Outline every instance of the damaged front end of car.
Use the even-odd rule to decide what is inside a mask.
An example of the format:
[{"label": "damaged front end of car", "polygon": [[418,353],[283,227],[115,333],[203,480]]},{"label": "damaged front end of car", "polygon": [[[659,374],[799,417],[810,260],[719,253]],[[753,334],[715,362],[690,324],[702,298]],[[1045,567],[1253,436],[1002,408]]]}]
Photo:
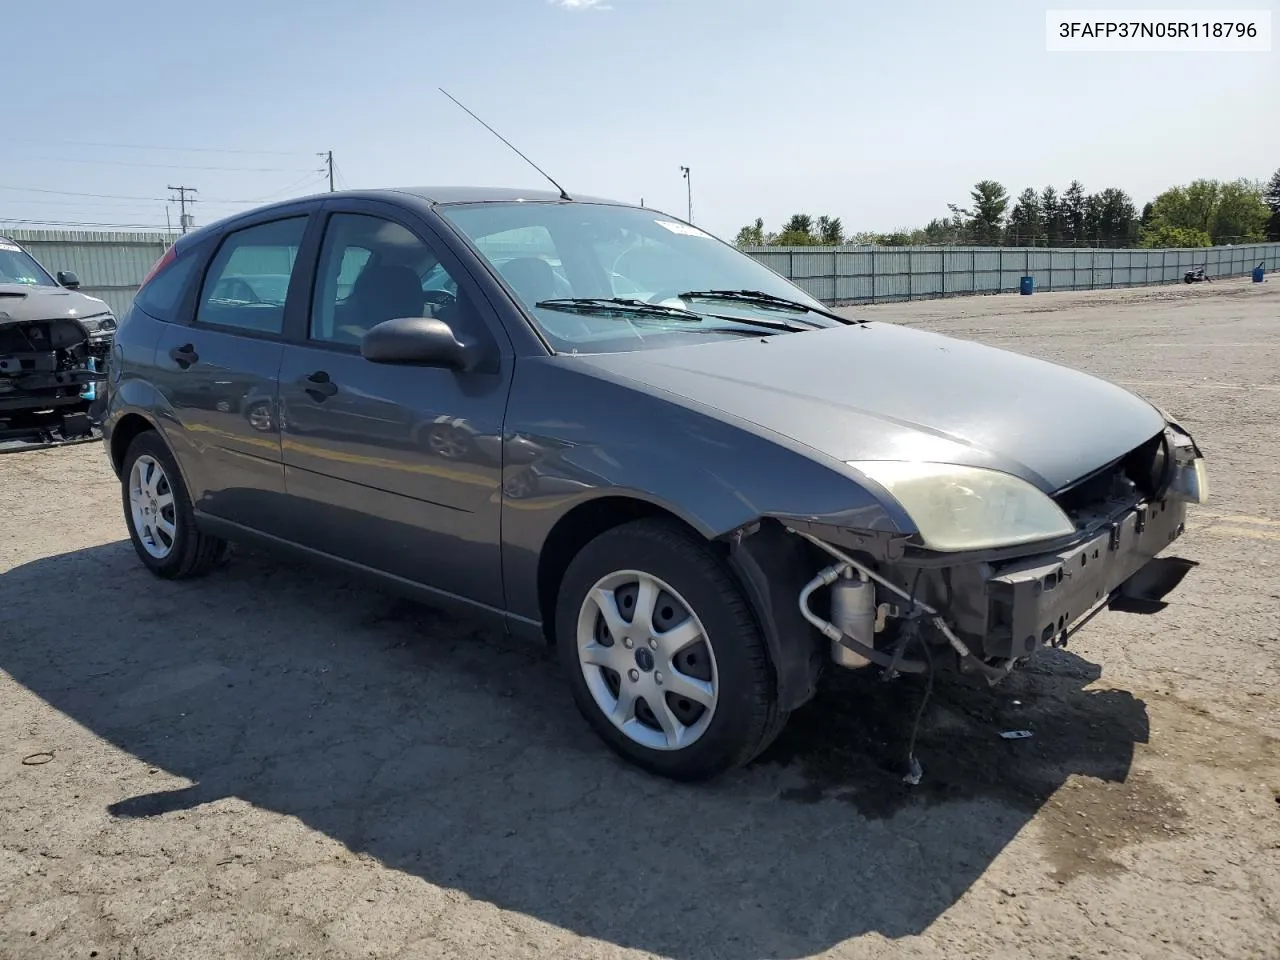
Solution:
[{"label": "damaged front end of car", "polygon": [[[1130,452],[1049,495],[1010,474],[970,467],[890,461],[849,463],[886,502],[898,506],[916,529],[911,534],[862,530],[823,517],[772,515],[730,537],[731,557],[759,595],[762,578],[773,579],[765,613],[766,625],[795,630],[800,621],[821,636],[819,658],[851,670],[877,666],[890,674],[925,672],[946,664],[995,684],[1040,648],[1065,646],[1072,635],[1103,609],[1154,613],[1195,563],[1159,555],[1184,532],[1188,506],[1206,501],[1209,486],[1201,452],[1186,431],[1170,420],[1163,431]],[[778,679],[794,691],[817,682],[812,664],[783,656]],[[779,613],[785,594],[790,594],[794,615]],[[765,558],[782,557],[771,571]]]},{"label": "damaged front end of car", "polygon": [[29,319],[7,313],[5,299],[0,298],[0,453],[96,440],[101,436],[92,412],[99,385],[105,378],[116,322],[110,311],[90,317],[63,317],[55,319]]}]

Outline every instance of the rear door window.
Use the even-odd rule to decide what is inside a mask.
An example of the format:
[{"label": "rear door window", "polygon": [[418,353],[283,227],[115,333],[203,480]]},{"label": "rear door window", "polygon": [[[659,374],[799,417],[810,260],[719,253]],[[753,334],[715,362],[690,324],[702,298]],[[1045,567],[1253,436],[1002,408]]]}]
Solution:
[{"label": "rear door window", "polygon": [[196,315],[196,322],[263,334],[280,335],[283,329],[285,304],[292,274],[308,221],[307,216],[297,216],[248,227],[228,234],[217,251],[205,276]]}]

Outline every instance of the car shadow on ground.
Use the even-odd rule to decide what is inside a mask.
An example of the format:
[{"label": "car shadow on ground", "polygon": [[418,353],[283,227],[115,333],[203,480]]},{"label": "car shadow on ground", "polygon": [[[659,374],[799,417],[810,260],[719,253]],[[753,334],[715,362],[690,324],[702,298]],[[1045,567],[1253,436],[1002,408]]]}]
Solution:
[{"label": "car shadow on ground", "polygon": [[[231,796],[288,816],[392,868],[588,937],[680,958],[809,955],[871,930],[891,938],[920,933],[957,900],[1073,773],[1120,785],[1128,778],[1135,743],[1147,740],[1146,706],[1125,692],[1085,690],[1099,668],[1066,652],[1051,652],[995,690],[955,680],[936,683],[915,749],[925,769],[920,786],[902,783],[903,760],[922,684],[849,674],[834,675],[767,754],[751,767],[708,786],[680,786],[644,775],[608,755],[575,712],[566,686],[545,651],[507,640],[331,574],[246,551],[200,582],[168,583],[143,571],[126,541],[33,561],[0,575],[0,667],[48,703],[116,747],[193,783],[181,790],[120,796],[107,802],[115,818],[154,818]],[[1060,870],[1092,854],[1081,833],[1045,853]],[[998,733],[1009,728],[1031,729],[1032,739],[1004,740]]]}]

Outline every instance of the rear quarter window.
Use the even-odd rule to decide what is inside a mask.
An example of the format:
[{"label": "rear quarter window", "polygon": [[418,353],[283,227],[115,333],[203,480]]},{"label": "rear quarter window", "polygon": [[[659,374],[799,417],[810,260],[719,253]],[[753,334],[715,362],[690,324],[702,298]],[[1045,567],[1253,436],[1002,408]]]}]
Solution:
[{"label": "rear quarter window", "polygon": [[199,259],[193,250],[187,250],[157,272],[135,296],[134,306],[156,319],[179,323],[181,319],[176,316],[192,276],[195,263]]}]

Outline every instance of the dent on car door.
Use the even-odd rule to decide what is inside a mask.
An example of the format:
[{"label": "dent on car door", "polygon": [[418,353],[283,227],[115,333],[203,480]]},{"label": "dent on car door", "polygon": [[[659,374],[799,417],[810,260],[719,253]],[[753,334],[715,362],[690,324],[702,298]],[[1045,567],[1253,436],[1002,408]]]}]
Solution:
[{"label": "dent on car door", "polygon": [[499,551],[501,436],[510,366],[504,360],[486,372],[370,362],[359,353],[361,334],[384,320],[432,315],[449,323],[459,337],[482,341],[497,359],[501,350],[471,279],[433,236],[372,213],[338,212],[330,218],[320,250],[310,314],[297,342],[286,345],[280,375],[285,488],[296,505],[294,538],[312,548],[476,602],[500,608],[502,601]]},{"label": "dent on car door", "polygon": [[307,216],[294,216],[245,227],[227,234],[218,245],[202,278],[190,323],[167,324],[156,350],[157,385],[167,407],[162,422],[186,475],[196,509],[267,532],[275,532],[284,489],[277,404],[286,297],[238,296],[241,284],[227,281],[245,274],[291,272],[309,222]]}]

